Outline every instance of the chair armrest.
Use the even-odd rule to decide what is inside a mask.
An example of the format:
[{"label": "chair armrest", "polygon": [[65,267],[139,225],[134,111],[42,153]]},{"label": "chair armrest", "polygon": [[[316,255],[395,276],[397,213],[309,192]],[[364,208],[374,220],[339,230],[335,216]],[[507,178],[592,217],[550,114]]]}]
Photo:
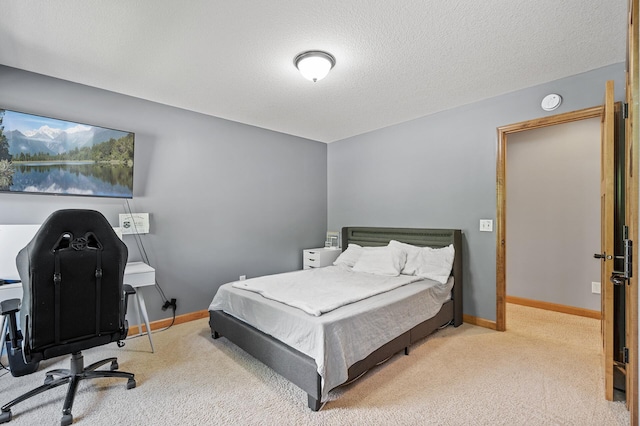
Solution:
[{"label": "chair armrest", "polygon": [[[4,315],[8,316],[9,322],[9,338],[11,342],[11,346],[12,350],[19,349],[19,343],[22,339],[22,335],[17,327],[17,318],[16,314],[20,309],[21,299],[15,299],[10,299],[0,302],[0,315]],[[0,330],[0,333],[4,332],[4,330]]]},{"label": "chair armrest", "polygon": [[16,298],[14,299],[10,299],[0,302],[0,315],[8,315],[13,313],[17,313],[20,309],[20,307],[21,299]]}]

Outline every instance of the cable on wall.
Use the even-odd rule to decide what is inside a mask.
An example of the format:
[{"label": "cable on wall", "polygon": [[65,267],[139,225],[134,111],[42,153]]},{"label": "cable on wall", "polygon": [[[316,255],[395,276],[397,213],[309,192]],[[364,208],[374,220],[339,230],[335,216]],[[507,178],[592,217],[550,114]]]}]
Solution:
[{"label": "cable on wall", "polygon": [[[136,221],[132,221],[134,228],[134,237],[138,250],[142,256],[142,260],[148,265],[150,265],[149,258],[137,228]],[[164,304],[170,301],[165,295],[156,277],[154,286],[159,293]],[[175,322],[176,312],[174,308],[173,310],[172,321],[167,327],[153,331],[153,333],[163,331],[169,329]],[[129,215],[133,215],[132,210],[128,199],[125,199],[127,211]]]}]

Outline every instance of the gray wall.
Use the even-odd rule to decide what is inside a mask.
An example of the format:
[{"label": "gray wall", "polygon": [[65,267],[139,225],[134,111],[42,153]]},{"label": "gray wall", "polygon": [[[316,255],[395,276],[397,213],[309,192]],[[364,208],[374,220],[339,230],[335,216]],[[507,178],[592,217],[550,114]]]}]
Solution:
[{"label": "gray wall", "polygon": [[[479,219],[496,219],[496,165],[497,127],[545,116],[603,104],[605,80],[614,79],[616,86],[616,100],[624,100],[624,64],[621,63],[460,107],[333,143],[328,146],[328,196],[329,230],[351,225],[438,227],[463,229],[464,234],[465,284],[464,313],[493,321],[496,317],[496,233],[479,232]],[[562,106],[551,114],[540,109],[541,98],[550,93],[559,93],[564,99]]]},{"label": "gray wall", "polygon": [[[555,91],[565,98],[556,114],[602,104],[606,79],[616,80],[616,100],[623,100],[624,64],[617,64],[583,74],[496,97],[326,145],[19,70],[0,66],[0,107],[136,132],[135,177],[134,199],[130,203],[133,211],[151,213],[151,234],[141,237],[151,262],[158,270],[158,280],[168,297],[178,297],[178,314],[206,308],[218,286],[243,274],[253,276],[301,268],[301,249],[323,245],[325,231],[352,225],[446,227],[464,230],[465,282],[465,313],[495,321],[495,233],[479,233],[478,222],[481,218],[496,219],[496,127],[553,114],[542,111],[539,106],[542,96]],[[122,200],[15,194],[0,194],[0,224],[40,222],[56,208],[97,208],[115,225],[118,214],[128,209]],[[144,289],[153,320],[169,315],[159,310],[160,299],[155,289]],[[133,237],[125,236],[133,260],[140,257]],[[191,158],[184,154],[186,149],[198,150]]]},{"label": "gray wall", "polygon": [[507,239],[506,263],[507,295],[600,311],[600,294],[592,294],[591,282],[600,282],[600,261],[593,258],[593,253],[600,253],[600,156],[601,134],[599,117],[517,133],[509,135],[507,145],[506,207]]},{"label": "gray wall", "polygon": [[[325,144],[212,117],[7,67],[0,66],[0,108],[14,110],[135,132],[134,199],[129,201],[132,212],[149,212],[151,233],[140,237],[151,264],[157,271],[157,279],[167,297],[178,299],[178,314],[206,309],[219,286],[242,275],[249,277],[299,269],[302,265],[302,249],[323,246],[327,226],[327,148]],[[92,208],[101,211],[115,227],[118,223],[118,214],[128,210],[125,200],[1,193],[0,198],[0,224],[41,223],[51,212],[63,208]],[[151,320],[170,316],[170,311],[162,311],[159,293],[152,286],[144,289]],[[132,261],[142,258],[134,236],[124,236]]]}]

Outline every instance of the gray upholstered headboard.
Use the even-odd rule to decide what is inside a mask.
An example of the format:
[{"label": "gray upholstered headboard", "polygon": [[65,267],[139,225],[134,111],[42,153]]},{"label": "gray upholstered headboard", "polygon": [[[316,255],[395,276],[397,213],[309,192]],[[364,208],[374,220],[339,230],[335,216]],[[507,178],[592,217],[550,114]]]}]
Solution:
[{"label": "gray upholstered headboard", "polygon": [[371,227],[343,227],[342,232],[342,250],[346,250],[349,243],[357,244],[361,246],[386,246],[390,240],[394,240],[418,246],[439,248],[454,244],[455,255],[452,273],[455,279],[455,284],[451,294],[455,302],[455,315],[462,323],[462,291],[463,287],[462,256],[462,230],[450,229],[399,228]]}]

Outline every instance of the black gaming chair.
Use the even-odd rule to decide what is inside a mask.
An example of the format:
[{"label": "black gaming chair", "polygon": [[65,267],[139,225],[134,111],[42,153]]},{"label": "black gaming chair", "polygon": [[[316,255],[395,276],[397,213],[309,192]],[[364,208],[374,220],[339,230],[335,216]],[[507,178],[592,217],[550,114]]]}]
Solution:
[{"label": "black gaming chair", "polygon": [[[118,371],[117,358],[109,358],[84,367],[82,350],[114,342],[121,347],[129,329],[125,318],[128,294],[134,293],[133,287],[122,285],[128,254],[127,248],[101,213],[90,210],[59,210],[48,218],[28,245],[19,252],[16,261],[23,288],[23,299],[20,307],[18,299],[3,302],[0,314],[11,315],[9,338],[13,355],[20,351],[27,365],[58,356],[71,354],[70,369],[48,370],[43,385],[13,400],[1,408],[0,423],[9,422],[12,416],[11,407],[35,395],[69,382],[63,409],[62,426],[73,423],[71,411],[78,382],[83,379],[105,377],[127,378],[127,389],[135,388],[134,374]],[[22,334],[17,330],[15,316],[19,309]],[[110,362],[110,370],[95,370]]]}]

